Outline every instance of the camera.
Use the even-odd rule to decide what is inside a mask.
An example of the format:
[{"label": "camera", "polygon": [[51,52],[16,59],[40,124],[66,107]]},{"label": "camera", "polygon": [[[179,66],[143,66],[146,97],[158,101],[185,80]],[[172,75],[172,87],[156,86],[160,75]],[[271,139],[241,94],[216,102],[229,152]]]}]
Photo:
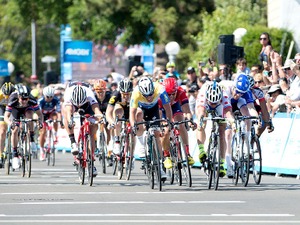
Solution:
[{"label": "camera", "polygon": [[140,71],[137,70],[133,72],[133,76],[136,77],[138,77],[142,75],[143,73]]}]

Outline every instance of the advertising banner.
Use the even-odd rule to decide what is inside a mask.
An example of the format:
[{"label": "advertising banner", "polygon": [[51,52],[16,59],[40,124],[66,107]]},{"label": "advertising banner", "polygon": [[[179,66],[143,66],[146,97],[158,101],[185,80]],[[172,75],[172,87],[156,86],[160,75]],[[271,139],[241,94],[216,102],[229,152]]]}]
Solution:
[{"label": "advertising banner", "polygon": [[64,62],[74,62],[91,63],[92,61],[92,42],[90,41],[65,41],[64,44]]},{"label": "advertising banner", "polygon": [[8,61],[6,60],[0,59],[0,76],[8,76],[9,74],[8,65]]}]

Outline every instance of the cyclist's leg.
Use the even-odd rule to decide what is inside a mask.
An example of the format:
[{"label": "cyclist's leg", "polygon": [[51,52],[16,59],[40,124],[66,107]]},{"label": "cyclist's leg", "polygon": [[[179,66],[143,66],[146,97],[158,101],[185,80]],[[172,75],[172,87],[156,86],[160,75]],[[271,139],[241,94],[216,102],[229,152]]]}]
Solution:
[{"label": "cyclist's leg", "polygon": [[[40,151],[40,155],[41,157],[44,153],[44,147],[46,135],[46,127],[42,126],[44,127],[39,131],[39,139]],[[44,114],[43,113],[44,119],[45,122],[48,118],[48,115]]]},{"label": "cyclist's leg", "polygon": [[220,169],[220,177],[224,177],[226,175],[226,171],[224,165],[225,160],[226,144],[225,135],[226,123],[220,123],[219,126],[220,145],[220,155],[221,159],[220,164],[221,162]]},{"label": "cyclist's leg", "polygon": [[[56,122],[54,123],[53,124],[53,136],[55,137],[53,137],[56,142],[57,140],[57,135],[58,127],[58,123]],[[50,114],[50,118],[54,121],[55,121],[59,118],[58,117],[56,112],[54,112]]]},{"label": "cyclist's leg", "polygon": [[71,116],[74,112],[74,107],[71,105],[64,105],[63,109],[64,121],[63,119],[64,125],[64,126],[69,136],[69,137],[71,144],[71,152],[73,155],[77,155],[79,151],[78,148],[78,146],[75,139],[74,134],[74,127],[69,128],[69,124],[71,117]]},{"label": "cyclist's leg", "polygon": [[[121,126],[121,122],[117,122],[119,123],[115,124],[114,135],[114,148],[113,150],[115,154],[120,154],[120,138]],[[118,116],[118,118],[123,118],[124,112],[123,108],[118,104],[116,104],[114,108],[113,116],[115,120]]]},{"label": "cyclist's leg", "polygon": [[[37,151],[36,142],[35,144],[34,136],[34,132],[33,123],[32,121],[28,123],[28,125],[30,133],[30,147],[31,151]],[[32,107],[28,107],[25,112],[25,117],[28,119],[32,119],[33,117],[34,112],[33,111],[31,108]]]},{"label": "cyclist's leg", "polygon": [[[197,141],[199,150],[199,159],[202,164],[205,160],[207,155],[204,149],[204,145],[206,138],[205,127],[206,129],[206,122],[202,122],[204,123],[202,125],[201,123],[196,132],[197,137]],[[206,116],[206,110],[203,106],[199,106],[197,111],[197,115],[199,119]]]},{"label": "cyclist's leg", "polygon": [[[3,151],[4,151],[6,135],[7,127],[6,123],[4,122],[4,118],[2,118],[4,117],[0,118],[0,168],[4,167],[3,166],[4,159],[3,156]],[[5,106],[0,106],[0,116],[4,116],[5,108]]]},{"label": "cyclist's leg", "polygon": [[[135,155],[136,153],[141,159],[141,157],[145,157],[145,146],[143,134],[144,132],[144,126],[140,125],[139,125],[137,130],[136,133],[136,139],[134,147],[135,151]],[[138,108],[136,114],[136,122],[142,122],[144,118],[144,113],[142,109]]]}]

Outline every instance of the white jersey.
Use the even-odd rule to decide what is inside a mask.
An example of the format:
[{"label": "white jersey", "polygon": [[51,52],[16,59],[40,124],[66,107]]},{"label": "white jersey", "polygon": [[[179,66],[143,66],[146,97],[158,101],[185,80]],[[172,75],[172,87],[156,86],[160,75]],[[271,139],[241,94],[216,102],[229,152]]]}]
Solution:
[{"label": "white jersey", "polygon": [[[76,86],[75,84],[74,86],[68,87],[65,92],[64,95],[64,105],[72,105],[71,100],[72,93],[74,89]],[[90,88],[83,86],[82,86],[86,91],[87,98],[87,102],[91,103],[89,104],[92,105],[98,103],[93,92]]]}]

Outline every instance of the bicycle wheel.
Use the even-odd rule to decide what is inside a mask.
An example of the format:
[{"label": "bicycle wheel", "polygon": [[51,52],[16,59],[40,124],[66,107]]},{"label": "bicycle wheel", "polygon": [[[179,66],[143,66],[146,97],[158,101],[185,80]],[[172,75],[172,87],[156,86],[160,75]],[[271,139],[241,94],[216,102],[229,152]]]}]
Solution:
[{"label": "bicycle wheel", "polygon": [[240,155],[239,157],[239,152],[237,144],[238,144],[237,136],[236,135],[238,134],[234,134],[232,138],[232,154],[234,166],[233,168],[234,170],[234,174],[232,178],[232,182],[235,186],[236,185],[238,184],[239,176],[239,161]]},{"label": "bicycle wheel", "polygon": [[172,163],[172,168],[168,169],[167,170],[168,173],[170,178],[170,184],[172,185],[174,183],[176,171],[177,169],[177,156],[174,143],[171,142],[170,145],[170,156]]},{"label": "bicycle wheel", "polygon": [[250,153],[249,147],[249,143],[246,139],[245,136],[242,136],[240,150],[240,175],[242,182],[243,186],[246,187],[248,183],[249,179],[250,161],[249,153]]},{"label": "bicycle wheel", "polygon": [[251,162],[250,167],[252,166],[253,177],[256,184],[259,185],[261,181],[262,170],[262,166],[261,149],[260,142],[257,136],[253,137],[251,143],[252,154],[252,158]]},{"label": "bicycle wheel", "polygon": [[175,151],[176,156],[175,163],[176,161],[175,174],[175,178],[179,186],[183,185],[182,184],[182,173],[184,173],[184,168],[182,156],[181,147],[179,140],[177,139],[175,143]]},{"label": "bicycle wheel", "polygon": [[94,176],[93,172],[94,167],[93,152],[92,148],[91,147],[91,138],[89,134],[86,138],[85,147],[86,154],[87,158],[86,159],[88,174],[88,181],[90,186],[94,185],[93,184],[93,180]]},{"label": "bicycle wheel", "polygon": [[83,185],[85,180],[85,165],[84,165],[85,163],[83,157],[83,144],[81,139],[78,144],[79,148],[79,153],[77,157],[79,162],[78,167],[78,171],[79,181],[81,185]]},{"label": "bicycle wheel", "polygon": [[212,139],[212,135],[211,135],[208,146],[207,157],[205,164],[204,164],[206,169],[205,170],[206,172],[208,185],[208,189],[211,189],[213,177],[213,161],[214,155]]},{"label": "bicycle wheel", "polygon": [[152,147],[153,163],[154,171],[156,179],[156,184],[158,188],[159,191],[162,191],[162,187],[161,172],[162,166],[161,168],[159,153],[158,145],[156,141],[155,137],[152,137]]},{"label": "bicycle wheel", "polygon": [[120,152],[119,156],[117,156],[118,161],[117,162],[118,166],[117,164],[118,172],[118,178],[119,180],[122,179],[124,168],[125,161],[125,157],[124,153],[125,155],[124,149],[125,151],[125,138],[126,137],[122,136],[120,142]]},{"label": "bicycle wheel", "polygon": [[220,167],[220,160],[221,162],[220,153],[220,136],[215,134],[214,140],[213,157],[213,175],[214,189],[217,190],[218,188],[219,181]]},{"label": "bicycle wheel", "polygon": [[23,146],[23,156],[22,158],[24,163],[23,168],[24,172],[23,176],[24,176],[26,172],[28,178],[31,177],[31,166],[32,162],[31,151],[29,143],[29,137],[27,134],[24,138],[22,148]]},{"label": "bicycle wheel", "polygon": [[99,148],[100,152],[99,155],[99,159],[100,165],[102,169],[102,171],[105,175],[106,171],[106,144],[105,137],[103,132],[101,132],[99,138],[100,139],[99,142]]},{"label": "bicycle wheel", "polygon": [[131,133],[130,135],[129,133],[128,138],[126,141],[126,148],[125,153],[126,151],[125,157],[126,161],[125,162],[125,170],[126,180],[129,180],[130,178],[133,165],[133,137]]},{"label": "bicycle wheel", "polygon": [[52,131],[53,130],[48,131],[50,132],[49,135],[49,141],[48,145],[49,151],[48,150],[49,155],[48,162],[48,166],[50,165],[54,166],[55,164],[55,150],[54,139],[54,135]]},{"label": "bicycle wheel", "polygon": [[145,170],[148,180],[149,184],[151,189],[154,189],[154,183],[155,185],[154,178],[154,173],[153,158],[152,147],[151,140],[147,140],[149,139],[146,137],[145,138],[146,147],[145,156]]},{"label": "bicycle wheel", "polygon": [[12,158],[11,147],[11,133],[9,132],[8,131],[7,136],[5,148],[5,158],[4,156],[5,161],[4,163],[5,171],[6,175],[9,175],[11,171],[11,162]]},{"label": "bicycle wheel", "polygon": [[185,150],[186,149],[181,148],[181,143],[178,150],[181,151],[181,154],[180,154],[182,158],[181,160],[182,164],[181,163],[182,167],[182,177],[183,177],[185,181],[187,186],[190,187],[192,186],[191,168],[191,167],[188,163],[188,156]]},{"label": "bicycle wheel", "polygon": [[52,166],[55,166],[55,153],[56,155],[55,151],[55,147],[54,147],[51,149],[50,160],[52,162]]}]

